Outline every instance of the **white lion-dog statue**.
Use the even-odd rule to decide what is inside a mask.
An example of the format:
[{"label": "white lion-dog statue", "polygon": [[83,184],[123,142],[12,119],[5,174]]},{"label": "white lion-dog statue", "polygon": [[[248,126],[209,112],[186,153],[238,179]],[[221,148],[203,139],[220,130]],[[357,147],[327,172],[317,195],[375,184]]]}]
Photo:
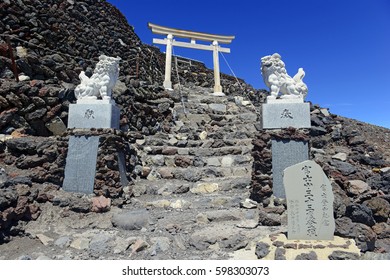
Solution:
[{"label": "white lion-dog statue", "polygon": [[85,99],[98,99],[99,97],[104,100],[111,100],[112,90],[115,85],[119,75],[119,64],[120,58],[109,57],[105,55],[99,55],[99,61],[96,66],[93,74],[90,78],[86,76],[84,71],[81,72],[79,76],[81,83],[76,87],[75,91],[75,95],[78,100]]},{"label": "white lion-dog statue", "polygon": [[302,81],[305,74],[303,68],[300,68],[295,76],[291,78],[287,73],[285,66],[285,63],[281,60],[281,56],[277,53],[272,54],[261,58],[261,72],[266,86],[270,88],[270,96],[268,96],[268,99],[274,99],[278,98],[278,97],[282,99],[305,98],[307,94],[308,90],[306,84]]}]

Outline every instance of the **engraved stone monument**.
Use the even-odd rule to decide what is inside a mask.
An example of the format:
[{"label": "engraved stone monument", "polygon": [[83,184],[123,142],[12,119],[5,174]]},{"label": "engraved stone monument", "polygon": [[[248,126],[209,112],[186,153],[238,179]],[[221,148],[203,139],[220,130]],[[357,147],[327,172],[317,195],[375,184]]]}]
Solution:
[{"label": "engraved stone monument", "polygon": [[284,170],[284,182],[287,200],[288,230],[288,239],[307,240],[333,240],[334,235],[335,225],[333,214],[333,205],[334,197],[331,185],[328,179],[320,166],[313,161],[308,160],[289,167]]},{"label": "engraved stone monument", "polygon": [[[308,91],[307,85],[302,82],[305,73],[301,67],[298,72],[294,77],[290,77],[287,73],[285,65],[278,53],[274,54],[261,58],[261,72],[265,83],[270,89],[270,94],[267,98],[266,103],[262,105],[262,128],[269,130],[285,129],[291,127],[298,129],[307,128],[311,128],[310,109],[309,104],[303,101]],[[272,139],[272,154],[273,192],[275,197],[281,198],[285,198],[285,193],[283,183],[283,169],[291,165],[309,159],[308,146],[307,141],[299,140],[284,140]]]}]

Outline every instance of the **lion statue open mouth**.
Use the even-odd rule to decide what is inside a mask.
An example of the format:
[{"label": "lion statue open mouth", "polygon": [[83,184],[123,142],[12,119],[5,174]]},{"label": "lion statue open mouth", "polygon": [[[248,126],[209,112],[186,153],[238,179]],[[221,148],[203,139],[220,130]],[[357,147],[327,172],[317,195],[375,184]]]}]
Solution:
[{"label": "lion statue open mouth", "polygon": [[118,57],[117,58],[101,55],[99,57],[99,61],[96,66],[93,74],[90,78],[86,76],[84,71],[81,72],[79,76],[81,83],[76,87],[75,91],[75,95],[78,100],[86,98],[93,99],[98,99],[98,98],[111,100],[112,90],[115,85],[119,75],[119,61],[122,59]]},{"label": "lion statue open mouth", "polygon": [[281,56],[277,53],[272,54],[261,58],[261,72],[266,86],[270,88],[270,94],[269,99],[274,99],[278,98],[278,97],[282,99],[305,98],[307,94],[308,90],[306,84],[302,81],[305,73],[301,67],[298,71],[294,77],[290,77],[287,73],[284,62],[281,60]]}]

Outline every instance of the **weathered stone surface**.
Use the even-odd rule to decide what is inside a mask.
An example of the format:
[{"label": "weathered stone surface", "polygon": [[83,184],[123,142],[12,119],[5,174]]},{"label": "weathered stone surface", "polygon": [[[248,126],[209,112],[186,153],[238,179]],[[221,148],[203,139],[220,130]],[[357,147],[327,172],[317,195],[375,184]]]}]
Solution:
[{"label": "weathered stone surface", "polygon": [[270,245],[266,243],[262,242],[258,242],[256,245],[256,250],[255,252],[258,259],[262,259],[263,258],[270,253],[269,246],[270,248]]},{"label": "weathered stone surface", "polygon": [[190,192],[196,194],[204,194],[216,192],[219,188],[219,185],[216,183],[201,183],[199,184],[198,184],[194,187],[190,189]]},{"label": "weathered stone surface", "polygon": [[84,238],[80,237],[82,238],[77,238],[70,244],[70,248],[71,247],[75,249],[81,250],[85,250],[89,248],[90,239]]},{"label": "weathered stone surface", "polygon": [[229,156],[224,156],[221,161],[222,168],[223,167],[231,167],[234,163],[235,161],[233,157]]},{"label": "weathered stone surface", "polygon": [[351,194],[355,195],[359,195],[369,190],[371,190],[370,189],[369,185],[365,182],[360,180],[351,180],[349,181],[348,192]]},{"label": "weathered stone surface", "polygon": [[259,223],[260,225],[269,226],[277,226],[281,225],[281,217],[279,214],[273,213],[268,213],[263,210],[260,210],[259,213]]},{"label": "weathered stone surface", "polygon": [[194,163],[193,162],[192,158],[184,156],[176,156],[174,160],[175,160],[175,165],[179,167],[185,168],[190,166]]},{"label": "weathered stone surface", "polygon": [[352,146],[359,145],[365,143],[365,139],[363,137],[359,136],[354,136],[348,139],[348,144]]},{"label": "weathered stone surface", "polygon": [[302,253],[295,258],[295,260],[316,260],[318,259],[317,254],[313,251],[308,252],[310,253]]},{"label": "weathered stone surface", "polygon": [[151,250],[155,250],[157,252],[165,252],[169,250],[171,246],[171,241],[169,238],[165,237],[154,237],[152,238],[151,239],[151,243],[153,244]]},{"label": "weathered stone surface", "polygon": [[139,230],[146,226],[148,224],[149,220],[149,215],[146,209],[139,209],[141,210],[124,211],[113,215],[112,220],[112,224],[116,227],[118,227],[127,230]]},{"label": "weathered stone surface", "polygon": [[334,251],[331,255],[328,256],[329,260],[357,260],[361,257],[358,254],[349,252],[338,251]]},{"label": "weathered stone surface", "polygon": [[220,247],[225,249],[226,250],[231,251],[235,251],[246,247],[248,243],[248,240],[246,240],[245,236],[241,235],[236,235],[229,238],[224,239],[219,242]]},{"label": "weathered stone surface", "polygon": [[147,242],[141,239],[138,239],[135,243],[131,245],[132,254],[139,252],[144,250],[150,246]]},{"label": "weathered stone surface", "polygon": [[92,254],[97,255],[106,254],[110,252],[111,250],[111,241],[113,241],[113,237],[107,234],[101,233],[93,236],[89,244],[89,248]]},{"label": "weathered stone surface", "polygon": [[334,155],[333,154],[332,159],[334,159],[342,161],[346,161],[347,157],[347,154],[345,153],[338,153]]},{"label": "weathered stone surface", "polygon": [[59,247],[61,248],[65,248],[69,247],[72,241],[72,239],[68,236],[64,236],[60,237],[56,240],[55,240],[54,244]]},{"label": "weathered stone surface", "polygon": [[222,104],[214,103],[210,104],[209,105],[210,109],[214,111],[214,112],[221,113],[226,113],[226,105]]},{"label": "weathered stone surface", "polygon": [[282,248],[276,248],[275,253],[275,258],[273,259],[278,260],[286,260],[286,255],[285,257],[286,251],[286,249]]},{"label": "weathered stone surface", "polygon": [[390,238],[390,225],[384,222],[380,223],[378,223],[373,226],[372,228],[375,233],[376,234],[378,238],[382,239],[386,238]]},{"label": "weathered stone surface", "polygon": [[337,169],[345,176],[347,176],[356,172],[356,168],[352,165],[350,163],[344,162],[337,160],[333,160],[330,162],[332,166],[333,166]]},{"label": "weathered stone surface", "polygon": [[353,222],[365,224],[369,226],[373,226],[375,223],[375,221],[373,217],[371,209],[365,205],[361,204],[356,204],[358,205],[351,205],[347,206],[346,211],[346,215],[351,218]]},{"label": "weathered stone surface", "polygon": [[357,223],[354,229],[353,230],[353,235],[354,235],[357,246],[361,249],[362,252],[371,251],[375,250],[375,245],[377,238],[375,232],[368,226],[363,224]]},{"label": "weathered stone surface", "polygon": [[109,211],[111,206],[111,199],[103,196],[99,196],[97,197],[93,197],[91,200],[92,204],[91,211],[99,213]]},{"label": "weathered stone surface", "polygon": [[378,222],[385,222],[389,219],[390,211],[390,203],[386,200],[383,198],[379,197],[375,197],[363,203],[363,204],[370,208],[373,214],[374,219]]}]

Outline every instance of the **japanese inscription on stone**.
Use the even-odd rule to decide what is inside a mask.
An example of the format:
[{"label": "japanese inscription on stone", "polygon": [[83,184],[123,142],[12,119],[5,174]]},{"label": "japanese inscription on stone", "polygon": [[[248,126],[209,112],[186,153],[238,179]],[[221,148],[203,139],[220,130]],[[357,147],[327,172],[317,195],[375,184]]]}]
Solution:
[{"label": "japanese inscription on stone", "polygon": [[333,215],[333,201],[334,199],[331,184],[319,165],[313,161],[305,161],[287,168],[284,171],[284,177],[283,179],[285,187],[287,201],[288,219],[288,239],[319,240],[332,240],[334,232],[335,226]]},{"label": "japanese inscription on stone", "polygon": [[292,114],[288,109],[284,109],[281,115],[281,118],[288,118],[293,119],[293,115]]},{"label": "japanese inscription on stone", "polygon": [[90,109],[87,109],[84,115],[84,118],[88,119],[92,119],[90,118],[94,119],[95,118],[94,113],[94,111]]}]

